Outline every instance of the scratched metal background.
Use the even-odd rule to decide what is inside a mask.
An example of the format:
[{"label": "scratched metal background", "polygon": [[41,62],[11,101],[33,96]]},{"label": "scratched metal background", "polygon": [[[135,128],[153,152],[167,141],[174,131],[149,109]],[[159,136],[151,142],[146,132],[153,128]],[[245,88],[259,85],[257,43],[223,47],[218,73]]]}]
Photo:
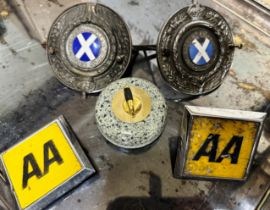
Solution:
[{"label": "scratched metal background", "polygon": [[[94,107],[98,95],[90,95],[84,101],[80,94],[65,87],[54,78],[47,61],[46,53],[43,47],[46,43],[46,34],[50,26],[51,21],[66,7],[80,1],[72,0],[11,0],[13,10],[2,0],[0,0],[0,11],[8,11],[9,15],[3,19],[6,31],[0,38],[0,152],[17,142],[56,117],[62,114],[67,118],[81,142],[85,150],[90,157],[98,170],[98,174],[87,181],[70,193],[51,205],[50,209],[61,210],[87,209],[96,210],[124,210],[211,209],[224,209],[247,210],[256,208],[269,187],[270,183],[270,122],[268,118],[260,143],[256,159],[247,183],[208,181],[181,180],[173,178],[172,171],[183,108],[181,103],[168,102],[169,109],[167,126],[163,134],[151,149],[137,154],[125,154],[116,150],[106,143],[101,135],[97,130],[94,118]],[[267,34],[267,26],[270,20],[264,17],[265,25],[257,21],[258,17],[252,17],[254,10],[245,10],[242,17],[228,10],[233,5],[226,5],[227,9],[215,0],[202,0],[202,2],[220,11],[227,19],[232,27],[236,41],[242,42],[245,47],[241,50],[236,50],[234,63],[230,72],[223,85],[214,93],[187,103],[188,104],[249,110],[265,111],[270,105],[270,38]],[[123,16],[131,31],[134,44],[155,44],[161,27],[170,16],[179,9],[189,4],[187,0],[178,1],[150,0],[141,1],[135,0],[102,0],[98,2],[108,5]],[[0,209],[14,209],[14,202],[10,196],[8,189],[0,178]],[[151,79],[147,64],[139,60],[133,70],[133,75]],[[239,8],[240,1],[227,1],[223,0],[224,4],[232,2]],[[270,199],[265,204],[264,209],[270,209]],[[155,60],[151,65],[157,69]]]}]

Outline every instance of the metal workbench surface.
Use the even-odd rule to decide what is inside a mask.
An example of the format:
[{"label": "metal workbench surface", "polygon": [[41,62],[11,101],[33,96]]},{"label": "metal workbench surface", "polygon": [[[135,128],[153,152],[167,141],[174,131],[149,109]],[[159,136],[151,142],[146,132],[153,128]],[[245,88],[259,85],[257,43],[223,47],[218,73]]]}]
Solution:
[{"label": "metal workbench surface", "polygon": [[[166,128],[155,144],[148,150],[142,151],[137,154],[127,154],[117,150],[108,144],[97,129],[95,121],[94,110],[98,94],[90,95],[84,100],[80,94],[65,87],[54,77],[48,64],[45,50],[39,41],[31,37],[16,14],[11,9],[9,16],[5,18],[4,23],[7,31],[0,39],[0,152],[1,152],[60,115],[64,115],[72,126],[87,154],[96,167],[98,173],[86,181],[67,195],[51,205],[50,209],[65,210],[82,209],[101,210],[117,210],[126,209],[130,210],[185,209],[255,209],[269,187],[270,183],[270,123],[268,119],[258,148],[257,154],[248,180],[244,183],[224,181],[204,181],[175,179],[172,173],[184,104],[168,101],[168,115]],[[229,11],[211,1],[200,1],[213,7],[221,12],[229,22],[232,27],[235,38],[244,44],[243,50],[236,50],[233,66],[221,87],[211,94],[186,103],[194,105],[261,111],[266,111],[270,101],[270,38],[242,20]],[[126,1],[122,0],[113,1],[107,0],[97,1],[108,5],[121,15],[129,26],[134,44],[156,44],[158,34],[162,26],[175,11],[191,3],[188,1],[176,1],[148,0],[144,1],[130,0]],[[132,76],[142,77],[151,80],[149,72],[149,66],[139,58],[133,69]],[[62,11],[65,7],[65,1],[43,0],[42,11],[57,8]],[[13,209],[15,204],[9,194],[9,189],[2,184],[0,191],[0,198],[4,198],[6,204],[0,203],[0,207],[6,205]],[[157,69],[156,61],[152,61],[152,68]],[[2,9],[9,9],[1,4]]]}]

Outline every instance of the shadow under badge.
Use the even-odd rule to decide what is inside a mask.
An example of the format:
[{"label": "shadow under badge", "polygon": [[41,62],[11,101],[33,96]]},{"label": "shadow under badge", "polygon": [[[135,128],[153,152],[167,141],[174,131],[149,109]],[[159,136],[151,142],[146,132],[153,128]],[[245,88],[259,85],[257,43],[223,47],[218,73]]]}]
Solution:
[{"label": "shadow under badge", "polygon": [[149,181],[150,187],[149,191],[150,197],[121,197],[117,198],[109,204],[107,210],[164,210],[177,210],[182,209],[180,210],[199,209],[210,210],[212,209],[210,205],[204,198],[199,196],[191,197],[162,197],[162,190],[161,181],[160,177],[153,173],[154,172],[149,171],[144,173],[149,176]]}]

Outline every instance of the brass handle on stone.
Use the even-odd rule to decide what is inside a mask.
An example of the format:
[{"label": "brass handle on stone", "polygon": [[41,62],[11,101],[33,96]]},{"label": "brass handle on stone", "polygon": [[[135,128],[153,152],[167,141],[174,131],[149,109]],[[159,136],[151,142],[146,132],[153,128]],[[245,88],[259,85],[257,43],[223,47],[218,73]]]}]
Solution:
[{"label": "brass handle on stone", "polygon": [[125,88],[124,89],[124,96],[125,100],[123,105],[124,109],[125,112],[129,114],[133,117],[141,110],[142,106],[142,105],[141,101],[137,98],[134,97],[132,92],[131,89],[132,88],[127,87]]},{"label": "brass handle on stone", "polygon": [[129,109],[128,112],[129,113],[133,116],[135,115],[134,105],[134,101],[133,96],[131,89],[127,87],[128,88],[124,88],[124,94],[128,109]]}]

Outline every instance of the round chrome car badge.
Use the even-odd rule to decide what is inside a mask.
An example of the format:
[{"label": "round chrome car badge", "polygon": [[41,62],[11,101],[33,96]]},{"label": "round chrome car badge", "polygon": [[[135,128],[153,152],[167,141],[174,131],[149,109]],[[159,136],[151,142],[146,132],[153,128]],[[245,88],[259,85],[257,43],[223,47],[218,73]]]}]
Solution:
[{"label": "round chrome car badge", "polygon": [[234,51],[232,34],[229,25],[221,15],[213,9],[197,4],[193,4],[190,6],[182,9],[172,16],[163,28],[159,36],[157,48],[158,62],[162,76],[172,87],[181,93],[194,96],[199,95],[206,94],[214,90],[220,86],[224,78],[228,72],[232,63]]},{"label": "round chrome car badge", "polygon": [[152,144],[161,134],[165,127],[167,114],[167,107],[166,102],[162,94],[156,86],[150,82],[139,78],[125,78],[116,81],[107,86],[101,93],[97,101],[95,110],[95,115],[98,128],[101,133],[106,139],[109,142],[113,145],[127,151],[144,148]]},{"label": "round chrome car badge", "polygon": [[63,12],[55,21],[52,26],[48,36],[47,46],[48,58],[56,77],[65,85],[72,89],[83,92],[88,93],[98,92],[113,81],[119,79],[124,73],[130,61],[132,47],[130,34],[127,27],[122,18],[109,8],[103,5],[91,3],[83,3],[74,6]]}]

